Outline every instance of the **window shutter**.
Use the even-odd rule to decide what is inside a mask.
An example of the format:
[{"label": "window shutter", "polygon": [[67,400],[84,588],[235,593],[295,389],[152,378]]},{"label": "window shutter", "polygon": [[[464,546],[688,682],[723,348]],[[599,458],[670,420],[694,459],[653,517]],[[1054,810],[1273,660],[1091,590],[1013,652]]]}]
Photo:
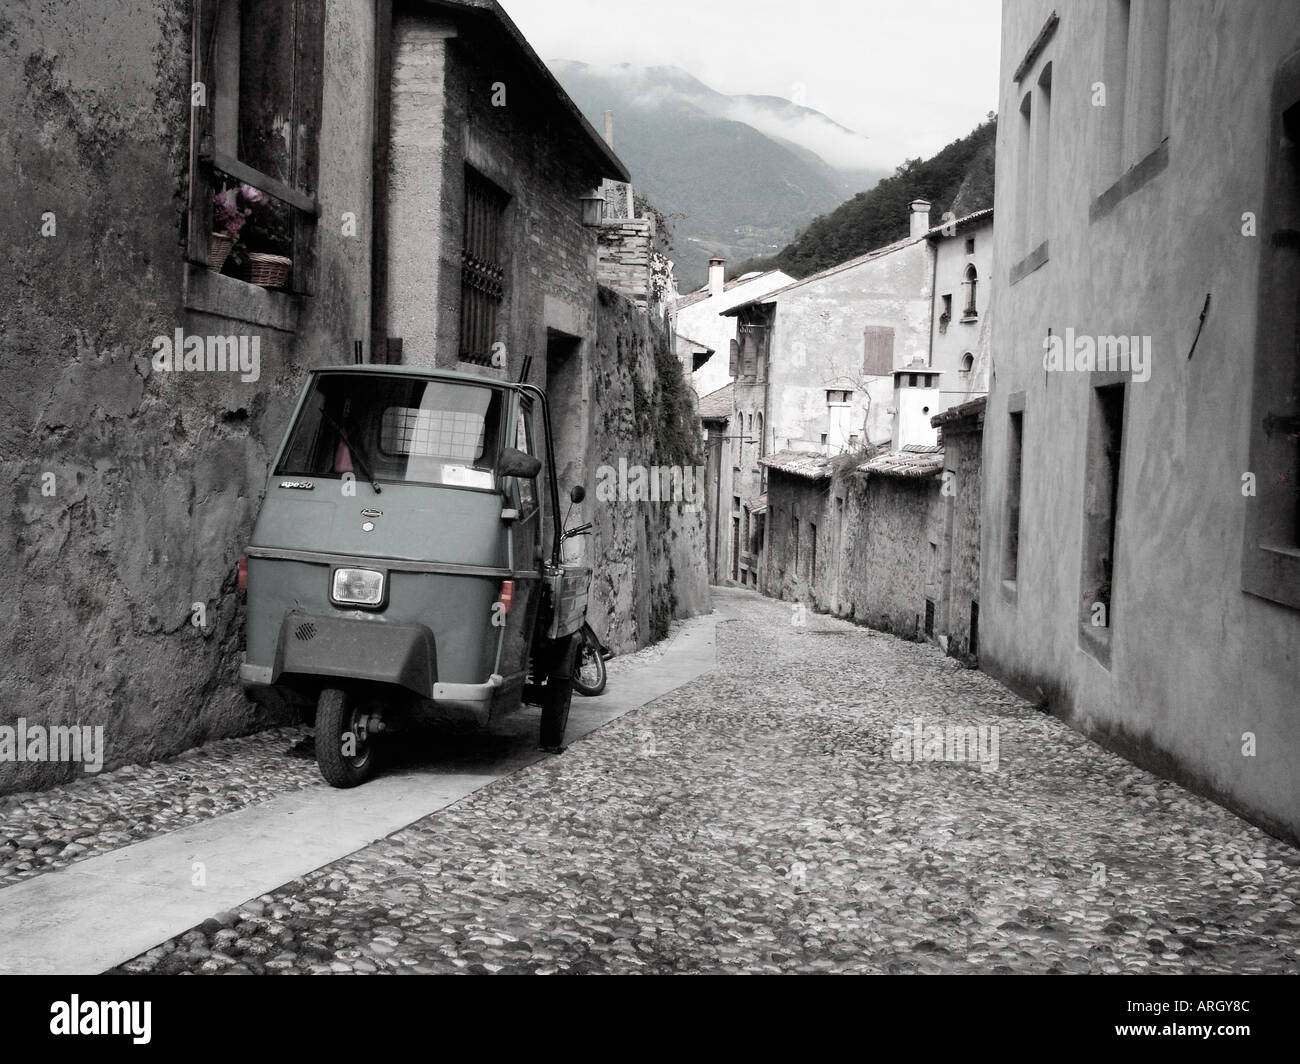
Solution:
[{"label": "window shutter", "polygon": [[752,333],[746,335],[743,347],[743,372],[745,376],[755,377],[757,369],[757,354],[755,338]]},{"label": "window shutter", "polygon": [[870,376],[886,376],[892,373],[894,365],[894,331],[893,327],[868,325],[864,330],[864,349],[863,374]]},{"label": "window shutter", "polygon": [[730,342],[729,349],[729,373],[734,379],[738,374],[739,352],[739,345],[737,340],[733,338]]},{"label": "window shutter", "polygon": [[213,199],[214,191],[210,170],[199,162],[202,154],[212,152],[212,116],[217,88],[214,65],[210,60],[213,54],[218,0],[195,0],[191,44],[192,70],[191,81],[204,85],[204,106],[190,106],[190,139],[189,166],[190,184],[188,210],[187,259],[200,266],[209,266],[211,235],[213,224]]}]

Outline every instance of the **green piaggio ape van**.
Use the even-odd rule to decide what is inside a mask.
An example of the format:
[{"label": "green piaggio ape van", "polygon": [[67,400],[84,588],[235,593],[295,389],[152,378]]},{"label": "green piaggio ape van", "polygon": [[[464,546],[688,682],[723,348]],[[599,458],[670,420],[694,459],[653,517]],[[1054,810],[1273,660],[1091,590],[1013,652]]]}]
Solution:
[{"label": "green piaggio ape van", "polygon": [[[247,696],[314,714],[316,758],[325,780],[337,787],[354,787],[374,774],[379,737],[418,716],[488,723],[528,702],[542,707],[540,745],[561,748],[569,714],[577,636],[585,620],[591,569],[561,564],[561,541],[590,527],[563,532],[547,398],[538,387],[456,372],[396,366],[360,365],[311,369],[274,463],[238,579],[247,596],[246,650],[239,675]],[[569,500],[581,503],[584,489],[575,485]]]}]

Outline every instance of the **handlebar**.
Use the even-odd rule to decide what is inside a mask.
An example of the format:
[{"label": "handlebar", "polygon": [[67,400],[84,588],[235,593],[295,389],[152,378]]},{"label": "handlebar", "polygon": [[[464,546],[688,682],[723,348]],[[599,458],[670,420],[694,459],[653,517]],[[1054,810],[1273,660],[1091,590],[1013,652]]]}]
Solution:
[{"label": "handlebar", "polygon": [[585,524],[563,532],[561,538],[567,538],[579,535],[589,534],[593,526],[592,521]]}]

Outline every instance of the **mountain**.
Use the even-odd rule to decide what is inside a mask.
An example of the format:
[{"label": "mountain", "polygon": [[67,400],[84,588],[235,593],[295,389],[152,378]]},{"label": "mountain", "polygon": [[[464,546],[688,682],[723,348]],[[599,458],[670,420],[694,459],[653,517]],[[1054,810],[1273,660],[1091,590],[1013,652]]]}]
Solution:
[{"label": "mountain", "polygon": [[683,291],[706,282],[708,256],[722,253],[730,263],[775,253],[816,217],[830,211],[855,191],[875,184],[886,172],[872,167],[868,140],[814,110],[777,97],[721,94],[677,67],[600,66],[562,60],[549,63],[554,74],[596,129],[603,130],[603,111],[614,111],[614,146],[632,174],[634,187],[662,212],[672,229],[672,255]]},{"label": "mountain", "polygon": [[958,218],[993,205],[996,119],[993,115],[965,137],[956,140],[928,159],[909,159],[871,189],[859,193],[829,213],[812,221],[794,240],[774,256],[760,256],[736,265],[736,271],[779,268],[795,277],[803,277],[906,237],[909,230],[909,203],[917,198],[931,201],[931,224],[940,224],[948,210]]}]

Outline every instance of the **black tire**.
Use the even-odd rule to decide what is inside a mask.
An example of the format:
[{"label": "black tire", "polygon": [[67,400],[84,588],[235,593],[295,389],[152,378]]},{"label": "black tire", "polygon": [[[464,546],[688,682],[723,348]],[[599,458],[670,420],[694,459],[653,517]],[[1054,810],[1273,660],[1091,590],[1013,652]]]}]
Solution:
[{"label": "black tire", "polygon": [[557,644],[543,693],[540,735],[540,745],[543,749],[557,752],[563,749],[573,692],[573,677],[575,658],[580,638],[576,633]]},{"label": "black tire", "polygon": [[[359,726],[363,705],[354,695],[337,688],[326,688],[321,691],[317,704],[315,730],[315,749],[317,764],[324,779],[332,786],[340,788],[356,787],[373,776],[377,759],[373,737],[366,734]],[[351,753],[344,752],[346,742]]]},{"label": "black tire", "polygon": [[600,695],[605,688],[607,680],[605,662],[600,645],[588,624],[585,623],[579,633],[579,642],[573,675],[573,687],[579,694],[590,697]]}]

